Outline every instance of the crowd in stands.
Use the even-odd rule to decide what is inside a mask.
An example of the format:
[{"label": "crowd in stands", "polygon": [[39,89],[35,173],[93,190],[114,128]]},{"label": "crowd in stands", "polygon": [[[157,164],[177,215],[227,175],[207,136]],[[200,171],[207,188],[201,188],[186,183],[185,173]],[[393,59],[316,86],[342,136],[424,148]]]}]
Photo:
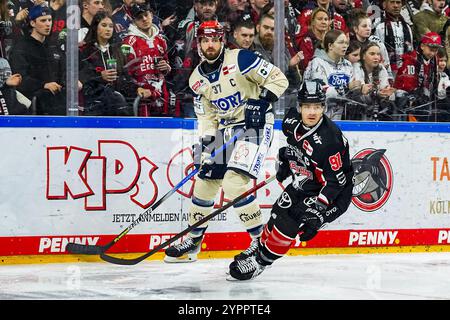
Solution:
[{"label": "crowd in stands", "polygon": [[[296,106],[297,92],[303,80],[321,79],[327,90],[327,113],[332,119],[343,120],[450,121],[450,78],[448,55],[450,51],[450,7],[445,0],[313,0],[279,0],[284,4],[285,12],[284,26],[286,76],[289,80],[289,86],[284,95],[285,109]],[[189,75],[201,60],[197,49],[196,30],[203,21],[217,19],[226,29],[226,48],[251,50],[270,62],[274,63],[275,23],[275,6],[273,0],[125,0],[80,0],[80,24],[78,39],[79,56],[78,85],[79,115],[94,116],[142,116],[195,117],[192,94],[188,84]],[[67,6],[65,0],[0,0],[0,89],[1,115],[66,115],[66,75]]]}]

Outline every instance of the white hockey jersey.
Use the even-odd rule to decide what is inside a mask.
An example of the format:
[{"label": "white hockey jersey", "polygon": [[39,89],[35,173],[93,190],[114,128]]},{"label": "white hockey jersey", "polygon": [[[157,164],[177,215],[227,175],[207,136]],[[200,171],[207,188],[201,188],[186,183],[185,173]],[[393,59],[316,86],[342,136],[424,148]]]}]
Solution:
[{"label": "white hockey jersey", "polygon": [[321,79],[328,87],[326,93],[327,98],[333,98],[337,96],[344,96],[350,82],[354,80],[353,67],[349,61],[343,58],[337,63],[332,60],[323,49],[316,49],[313,60],[308,65],[304,73],[304,79],[307,80]]},{"label": "white hockey jersey", "polygon": [[266,88],[278,97],[282,95],[288,86],[288,81],[286,77],[279,68],[261,58],[254,53],[248,50],[237,49],[231,50],[225,49],[222,65],[213,72],[206,74],[202,71],[201,64],[197,66],[191,75],[189,81],[190,87],[194,93],[194,109],[196,113],[198,121],[198,132],[200,136],[213,135],[218,130],[244,123],[244,108],[246,100],[250,98],[254,99],[258,99],[261,92],[262,88]]}]

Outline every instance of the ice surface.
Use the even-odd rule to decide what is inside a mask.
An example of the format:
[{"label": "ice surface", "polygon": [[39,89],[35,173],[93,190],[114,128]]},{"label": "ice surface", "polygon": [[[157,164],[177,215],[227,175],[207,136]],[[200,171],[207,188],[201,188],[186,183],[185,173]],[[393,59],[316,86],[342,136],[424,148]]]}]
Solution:
[{"label": "ice surface", "polygon": [[272,268],[266,270],[254,280],[241,282],[227,282],[225,274],[231,259],[208,259],[186,264],[167,264],[161,261],[144,261],[134,266],[122,266],[105,263],[77,263],[26,265],[5,265],[0,267],[0,300],[13,299],[81,299],[98,300],[115,299],[214,300],[259,300],[362,299],[366,300],[381,299],[397,300],[450,299],[450,253],[376,254],[299,256],[287,256],[275,262]]}]

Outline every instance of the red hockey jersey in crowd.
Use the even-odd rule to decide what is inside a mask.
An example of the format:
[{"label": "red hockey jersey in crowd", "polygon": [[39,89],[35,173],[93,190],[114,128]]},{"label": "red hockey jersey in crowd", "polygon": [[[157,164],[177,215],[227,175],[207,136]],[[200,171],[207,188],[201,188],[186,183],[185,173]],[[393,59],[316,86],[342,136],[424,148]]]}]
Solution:
[{"label": "red hockey jersey in crowd", "polygon": [[159,29],[155,26],[152,27],[152,35],[149,36],[140,31],[134,24],[131,24],[128,30],[128,34],[124,39],[122,43],[122,51],[126,54],[128,71],[138,86],[145,89],[150,89],[152,92],[151,102],[147,109],[140,109],[138,114],[144,116],[157,115],[168,111],[169,93],[166,85],[165,74],[160,71],[156,68],[156,64],[161,60],[168,60],[168,50],[166,41],[159,33]]},{"label": "red hockey jersey in crowd", "polygon": [[412,51],[402,55],[403,64],[398,70],[394,83],[394,88],[403,90],[409,92],[413,91],[418,88],[428,89],[428,92],[430,92],[432,88],[430,86],[433,80],[433,75],[436,75],[436,71],[431,69],[433,65],[436,66],[436,64],[431,63],[431,60],[427,62],[428,61],[423,60],[423,63],[420,63],[418,59],[418,55],[417,51]]},{"label": "red hockey jersey in crowd", "polygon": [[[297,20],[300,26],[300,31],[297,35],[297,44],[298,44],[301,36],[305,34],[308,30],[311,17],[313,10],[314,9],[305,9],[301,11],[301,13],[297,18]],[[330,18],[332,21],[333,25],[333,29],[341,30],[345,32],[346,33],[350,32],[349,31],[344,18],[339,14],[335,12],[331,12],[329,11]]]}]

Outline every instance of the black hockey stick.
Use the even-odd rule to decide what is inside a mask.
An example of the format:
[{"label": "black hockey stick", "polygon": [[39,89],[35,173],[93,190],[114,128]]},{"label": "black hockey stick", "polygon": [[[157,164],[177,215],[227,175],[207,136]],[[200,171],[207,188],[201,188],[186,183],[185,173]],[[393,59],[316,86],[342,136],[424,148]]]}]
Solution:
[{"label": "black hockey stick", "polygon": [[176,241],[197,227],[201,225],[232,206],[241,200],[250,195],[259,189],[265,186],[275,179],[275,174],[266,180],[261,182],[250,189],[222,207],[203,218],[191,226],[190,226],[167,241],[161,244],[149,252],[148,252],[141,256],[137,257],[133,259],[126,259],[110,256],[104,253],[100,255],[101,259],[110,263],[122,265],[134,265],[144,260],[157,252],[162,249]]},{"label": "black hockey stick", "polygon": [[[201,168],[196,168],[174,187],[148,209],[139,215],[137,219],[110,242],[104,245],[88,245],[76,243],[67,243],[66,250],[71,253],[80,254],[86,254],[93,255],[102,254],[114,245],[125,235],[135,227],[141,222],[143,217],[148,214],[152,212],[164,202],[168,198],[180,188],[195,175],[199,172]],[[222,145],[219,149],[214,151],[211,155],[211,160],[217,155],[221,153],[237,140],[243,133],[243,130],[239,130],[228,142]]]}]

